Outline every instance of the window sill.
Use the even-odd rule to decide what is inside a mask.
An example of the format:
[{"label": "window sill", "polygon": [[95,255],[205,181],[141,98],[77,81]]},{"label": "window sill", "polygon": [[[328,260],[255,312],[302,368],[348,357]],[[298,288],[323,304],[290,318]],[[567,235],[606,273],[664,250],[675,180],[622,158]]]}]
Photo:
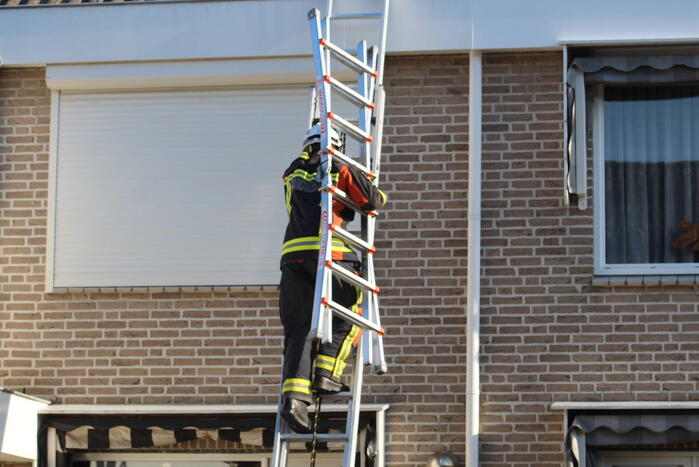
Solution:
[{"label": "window sill", "polygon": [[691,274],[667,274],[663,275],[597,275],[593,276],[592,285],[606,287],[699,287],[699,275]]}]

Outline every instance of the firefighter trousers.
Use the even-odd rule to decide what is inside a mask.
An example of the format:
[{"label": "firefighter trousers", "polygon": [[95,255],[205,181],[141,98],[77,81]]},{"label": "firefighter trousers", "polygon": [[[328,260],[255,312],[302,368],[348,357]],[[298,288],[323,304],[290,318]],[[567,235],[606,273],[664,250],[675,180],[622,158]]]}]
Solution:
[{"label": "firefighter trousers", "polygon": [[[312,399],[312,375],[319,374],[339,382],[348,357],[352,349],[359,332],[359,328],[335,316],[332,321],[333,335],[332,342],[320,345],[317,355],[313,355],[313,340],[307,338],[311,325],[317,262],[314,258],[284,262],[281,266],[280,298],[279,302],[280,316],[284,329],[284,346],[283,391],[284,398],[291,397],[310,403]],[[361,302],[361,293],[353,286],[334,277],[332,277],[332,300],[356,312]],[[358,270],[359,262],[336,261],[349,270]]]}]

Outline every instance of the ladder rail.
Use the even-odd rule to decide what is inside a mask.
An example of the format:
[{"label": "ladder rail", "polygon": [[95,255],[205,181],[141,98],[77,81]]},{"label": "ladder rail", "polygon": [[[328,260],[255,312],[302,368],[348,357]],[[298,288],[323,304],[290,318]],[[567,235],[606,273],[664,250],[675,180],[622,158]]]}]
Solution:
[{"label": "ladder rail", "polygon": [[[316,273],[315,291],[327,289],[328,279],[325,266],[326,262],[332,259],[332,233],[328,228],[332,218],[332,193],[328,191],[321,191],[320,245]],[[326,148],[331,146],[329,137],[331,121],[328,117],[328,109],[331,103],[329,84],[324,79],[327,73],[327,61],[323,50],[319,47],[314,45],[314,66],[316,77],[316,92],[321,130],[321,147]],[[332,331],[332,324],[330,319],[326,319],[326,314],[313,312],[310,335],[317,339],[326,331]],[[312,43],[316,44],[320,42],[321,26],[320,15],[318,9],[314,9],[307,13],[311,28]],[[330,173],[332,165],[331,155],[326,152],[321,156],[321,165],[318,170],[322,174],[321,185],[325,186],[332,185]],[[315,292],[313,310],[319,310],[321,306],[319,294]],[[332,290],[331,286],[325,297],[331,300]],[[330,0],[329,9],[333,6]]]},{"label": "ladder rail", "polygon": [[361,408],[361,398],[363,379],[363,373],[362,358],[363,347],[360,343],[356,349],[353,375],[351,383],[351,390],[354,396],[350,400],[345,432],[349,435],[349,440],[344,451],[343,467],[354,467],[355,463],[356,448],[358,436],[358,424]]},{"label": "ladder rail", "polygon": [[[284,442],[282,438],[283,434],[282,431],[284,423],[282,422],[281,411],[283,400],[283,384],[280,384],[278,400],[278,406],[275,424],[275,432],[274,437],[273,452],[271,460],[271,465],[275,467],[286,467],[288,456],[288,444]],[[283,373],[282,375],[282,381],[283,379]]]}]

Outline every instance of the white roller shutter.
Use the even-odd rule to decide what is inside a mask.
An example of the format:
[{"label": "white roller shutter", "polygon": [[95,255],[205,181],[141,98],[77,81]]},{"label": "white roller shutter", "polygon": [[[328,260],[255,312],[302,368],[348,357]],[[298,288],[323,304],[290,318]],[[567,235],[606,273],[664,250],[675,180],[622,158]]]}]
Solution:
[{"label": "white roller shutter", "polygon": [[54,103],[55,126],[53,163],[54,211],[49,279],[54,287],[132,287],[272,285],[278,282],[278,260],[286,219],[280,175],[299,150],[306,122],[308,87],[280,88],[240,88],[174,91],[60,93]]}]

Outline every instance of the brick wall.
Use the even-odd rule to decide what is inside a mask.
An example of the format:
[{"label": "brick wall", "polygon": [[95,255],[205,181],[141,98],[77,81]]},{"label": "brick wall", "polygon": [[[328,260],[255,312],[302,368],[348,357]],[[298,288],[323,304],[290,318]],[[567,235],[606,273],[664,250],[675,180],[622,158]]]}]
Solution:
[{"label": "brick wall", "polygon": [[382,379],[392,386],[384,390],[393,394],[386,399],[397,405],[389,411],[388,421],[389,461],[398,465],[423,465],[428,454],[443,446],[463,455],[464,450],[466,220],[467,103],[468,61],[467,56],[432,56],[427,57],[392,57],[387,60],[386,82],[388,98],[384,153],[386,158],[384,186],[388,189],[391,202],[389,211],[379,225],[382,241],[377,245],[388,249],[388,258],[377,263],[381,282],[387,286],[381,297],[383,323],[391,334],[387,339],[390,374]]},{"label": "brick wall", "polygon": [[[42,69],[0,69],[0,339],[0,385],[67,404],[126,404],[157,403],[194,404],[276,403],[281,345],[276,292],[132,293],[44,293],[49,119],[50,103]],[[369,377],[366,401],[392,403],[387,421],[389,465],[423,464],[428,454],[444,446],[463,455],[465,358],[464,321],[466,185],[466,57],[435,56],[388,59],[386,83],[389,92],[383,184],[391,196],[391,206],[380,221],[377,261],[390,374]]]}]

